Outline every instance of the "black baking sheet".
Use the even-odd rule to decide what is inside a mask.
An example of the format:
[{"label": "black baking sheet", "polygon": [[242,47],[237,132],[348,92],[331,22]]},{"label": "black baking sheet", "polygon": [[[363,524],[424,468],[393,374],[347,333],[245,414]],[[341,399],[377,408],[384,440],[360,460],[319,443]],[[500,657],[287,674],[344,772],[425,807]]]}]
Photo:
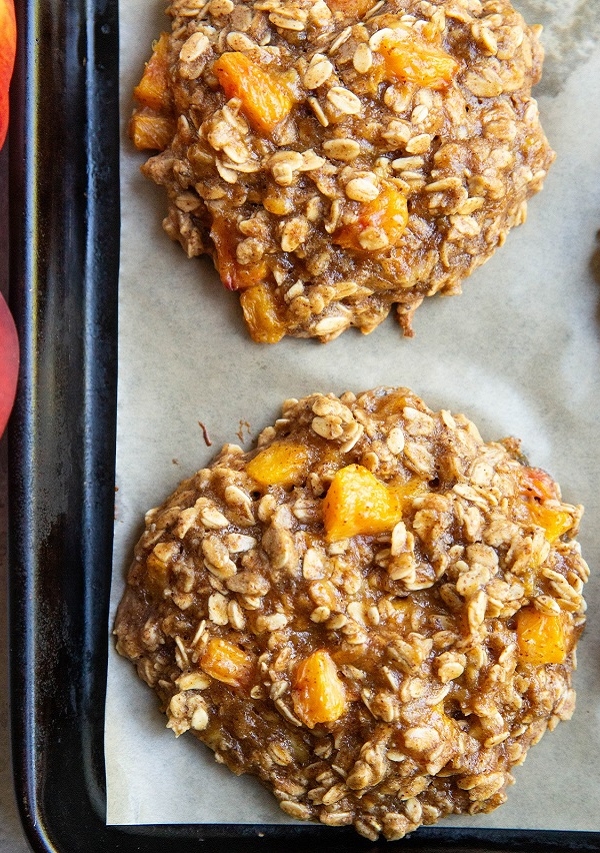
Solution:
[{"label": "black baking sheet", "polygon": [[22,346],[22,365],[17,403],[9,432],[10,482],[10,616],[12,737],[16,794],[25,830],[34,850],[66,853],[112,851],[254,851],[289,850],[370,851],[402,848],[432,851],[600,850],[600,833],[427,828],[400,842],[370,843],[348,830],[306,825],[286,826],[172,825],[123,827],[106,825],[103,740],[105,687],[108,640],[107,624],[113,534],[117,351],[117,303],[119,240],[118,10],[116,0],[18,0],[19,51],[13,89],[10,147],[11,300],[18,322]]}]

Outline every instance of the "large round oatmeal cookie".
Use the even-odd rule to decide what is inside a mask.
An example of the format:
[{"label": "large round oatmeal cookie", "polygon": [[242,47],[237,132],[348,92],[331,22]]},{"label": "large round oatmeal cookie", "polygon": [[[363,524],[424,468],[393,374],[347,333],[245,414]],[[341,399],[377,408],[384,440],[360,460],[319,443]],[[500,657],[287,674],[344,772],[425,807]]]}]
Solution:
[{"label": "large round oatmeal cookie", "polygon": [[287,334],[329,341],[352,325],[368,334],[385,318],[395,303],[405,334],[411,335],[411,315],[426,295],[459,293],[461,281],[503,244],[509,229],[525,220],[527,198],[539,190],[553,157],[539,123],[537,106],[529,92],[541,75],[542,53],[536,27],[530,28],[506,0],[277,0],[175,0],[169,5],[173,33],[160,36],[135,96],[139,104],[131,123],[131,134],[139,149],[163,149],[144,165],[144,173],[166,189],[169,209],[163,227],[192,256],[210,253],[225,287],[239,291],[245,319],[254,340],[273,343]]},{"label": "large round oatmeal cookie", "polygon": [[573,712],[575,696],[571,683],[576,644],[585,622],[582,588],[590,573],[575,539],[582,508],[563,503],[558,486],[546,472],[528,465],[515,438],[486,444],[467,417],[432,411],[408,389],[381,388],[364,394],[321,395],[286,401],[280,418],[262,433],[253,452],[227,444],[211,465],[184,482],[160,508],[149,511],[115,623],[119,652],[135,662],[140,676],[156,691],[176,735],[191,729],[235,773],[255,773],[272,791],[288,815],[333,826],[352,825],[365,837],[396,839],[447,814],[488,812],[505,801],[512,767],[522,763],[531,744]]}]

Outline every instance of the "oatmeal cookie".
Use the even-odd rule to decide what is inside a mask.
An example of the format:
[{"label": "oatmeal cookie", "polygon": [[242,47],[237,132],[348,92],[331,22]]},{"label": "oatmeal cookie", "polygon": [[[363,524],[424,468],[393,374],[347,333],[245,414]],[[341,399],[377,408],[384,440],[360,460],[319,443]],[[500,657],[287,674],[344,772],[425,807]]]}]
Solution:
[{"label": "oatmeal cookie", "polygon": [[254,773],[273,793],[288,816],[335,826],[352,825],[365,837],[396,839],[447,814],[489,812],[505,801],[513,766],[522,764],[531,745],[574,711],[575,647],[584,623],[583,587],[590,574],[575,537],[583,508],[562,502],[558,486],[548,474],[527,464],[515,439],[486,443],[466,416],[432,411],[408,389],[380,388],[363,394],[321,395],[285,402],[280,419],[263,431],[252,452],[227,444],[212,464],[181,484],[163,506],[148,513],[116,619],[117,650],[136,664],[140,677],[156,690],[176,736],[190,730],[235,773]]},{"label": "oatmeal cookie", "polygon": [[460,293],[461,281],[503,244],[509,229],[525,220],[527,198],[540,190],[553,156],[541,128],[531,88],[541,76],[542,52],[538,39],[540,27],[530,28],[506,0],[274,0],[172,0],[172,33],[162,33],[135,94],[138,104],[129,129],[137,148],[163,150],[144,165],[143,172],[166,190],[169,205],[164,228],[192,256],[211,254],[224,286],[239,293],[245,319],[254,341],[276,342],[286,335],[332,340],[351,325],[369,334],[395,305],[404,334],[411,335],[411,316],[426,295]]}]

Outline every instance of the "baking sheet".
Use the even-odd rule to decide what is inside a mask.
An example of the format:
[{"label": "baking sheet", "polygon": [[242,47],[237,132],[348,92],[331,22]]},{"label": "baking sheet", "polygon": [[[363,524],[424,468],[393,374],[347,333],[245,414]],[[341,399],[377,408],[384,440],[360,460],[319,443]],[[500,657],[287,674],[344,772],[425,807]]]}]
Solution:
[{"label": "baking sheet", "polygon": [[[252,438],[277,416],[282,399],[318,391],[358,391],[381,384],[408,385],[433,408],[442,407],[471,416],[487,441],[511,434],[520,437],[532,464],[548,469],[561,483],[565,500],[586,505],[580,541],[593,573],[586,591],[590,619],[578,651],[577,708],[574,718],[546,735],[516,772],[508,803],[488,816],[448,819],[441,825],[600,831],[600,641],[599,509],[600,453],[597,436],[600,396],[600,105],[600,6],[578,0],[525,0],[515,3],[530,23],[544,23],[547,54],[544,79],[536,91],[544,127],[557,156],[542,193],[530,201],[528,221],[509,235],[506,245],[465,283],[462,297],[428,299],[415,315],[415,339],[403,339],[392,316],[367,338],[351,330],[329,344],[285,339],[275,346],[252,344],[243,325],[237,296],[223,290],[209,260],[189,260],[160,228],[165,205],[162,192],[138,173],[144,158],[128,145],[125,128],[131,109],[131,94],[155,37],[170,25],[159,0],[128,0],[120,9],[122,131],[121,184],[122,220],[121,243],[117,483],[111,625],[145,510],[162,502],[179,481],[207,463],[226,441],[250,447]],[[106,706],[105,743],[108,824],[230,823],[269,824],[292,822],[252,777],[233,777],[190,735],[175,741],[151,691],[137,679],[134,669],[110,645]],[[203,423],[212,446],[204,440]]]}]

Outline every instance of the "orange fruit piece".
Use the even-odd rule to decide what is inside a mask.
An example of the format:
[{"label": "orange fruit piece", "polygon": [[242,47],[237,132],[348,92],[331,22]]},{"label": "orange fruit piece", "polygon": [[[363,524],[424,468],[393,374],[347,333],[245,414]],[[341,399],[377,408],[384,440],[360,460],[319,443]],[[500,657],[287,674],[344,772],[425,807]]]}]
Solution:
[{"label": "orange fruit piece", "polygon": [[396,523],[401,520],[407,502],[420,486],[420,481],[412,480],[404,484],[386,484],[376,478],[369,470],[358,464],[353,464],[340,469],[336,472],[323,502],[323,518],[327,539],[332,542],[358,535],[374,535],[392,530]]},{"label": "orange fruit piece", "polygon": [[416,34],[412,28],[396,28],[393,36],[382,39],[378,51],[384,60],[387,76],[391,78],[414,83],[421,87],[436,89],[446,88],[458,70],[458,63],[442,48],[430,43]]},{"label": "orange fruit piece", "polygon": [[338,674],[336,664],[326,650],[317,650],[299,663],[295,674],[292,695],[294,709],[299,718],[311,729],[318,723],[332,722],[338,719],[345,713],[347,702],[345,687]]},{"label": "orange fruit piece", "polygon": [[170,143],[174,136],[176,127],[175,122],[171,117],[158,114],[150,110],[143,110],[137,111],[132,115],[129,126],[129,133],[137,150],[150,150],[163,151]]},{"label": "orange fruit piece", "polygon": [[524,607],[517,615],[517,638],[520,662],[536,665],[541,665],[555,663],[559,664],[565,661],[567,653],[567,644],[564,626],[564,617],[560,615],[550,615],[539,612],[533,607]]},{"label": "orange fruit piece", "polygon": [[253,340],[260,343],[276,343],[284,336],[286,327],[279,315],[277,304],[270,288],[265,284],[258,284],[242,292],[240,300],[246,322]]},{"label": "orange fruit piece", "polygon": [[241,101],[241,109],[254,130],[268,136],[273,130],[291,111],[293,104],[293,99],[287,86],[272,72],[268,72],[241,52],[226,52],[221,55],[213,65],[213,70],[228,99],[237,98]]},{"label": "orange fruit piece", "polygon": [[216,680],[234,687],[247,687],[252,679],[255,663],[254,656],[232,643],[222,638],[212,638],[208,643],[200,661],[200,666],[205,673]]},{"label": "orange fruit piece", "polygon": [[253,286],[264,280],[268,273],[267,266],[264,260],[252,264],[242,265],[237,261],[234,242],[232,238],[232,227],[221,215],[215,215],[209,232],[216,251],[216,256],[214,262],[224,286],[230,290],[243,290]]},{"label": "orange fruit piece", "polygon": [[406,197],[392,185],[386,184],[374,200],[362,204],[356,221],[342,226],[334,235],[334,242],[344,248],[352,249],[359,252],[384,250],[398,244],[408,222],[408,211]]},{"label": "orange fruit piece", "polygon": [[168,84],[168,59],[167,52],[169,35],[163,32],[154,45],[152,56],[145,66],[144,72],[139,84],[135,88],[133,94],[135,99],[142,105],[157,111],[168,111],[171,106],[171,96]]},{"label": "orange fruit piece", "polygon": [[573,526],[573,516],[568,512],[555,504],[560,500],[560,495],[557,485],[549,474],[542,469],[525,467],[521,469],[521,492],[524,499],[531,522],[543,528],[548,541],[552,543],[558,539]]},{"label": "orange fruit piece", "polygon": [[289,442],[276,442],[259,451],[257,455],[247,464],[246,470],[249,475],[260,484],[264,486],[275,485],[290,486],[300,482],[305,478],[310,455],[308,450],[305,446]]},{"label": "orange fruit piece", "polygon": [[339,11],[349,17],[356,18],[360,18],[375,5],[376,0],[328,0],[328,6],[333,11]]}]

